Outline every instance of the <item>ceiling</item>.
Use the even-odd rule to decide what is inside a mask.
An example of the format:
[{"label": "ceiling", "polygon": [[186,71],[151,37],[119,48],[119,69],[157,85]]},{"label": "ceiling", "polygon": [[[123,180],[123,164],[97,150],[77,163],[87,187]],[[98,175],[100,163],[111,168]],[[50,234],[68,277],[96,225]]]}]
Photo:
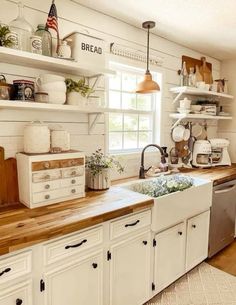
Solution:
[{"label": "ceiling", "polygon": [[78,3],[139,27],[143,21],[148,20],[156,21],[157,25],[153,32],[160,36],[180,44],[201,52],[218,59],[236,58],[236,0],[143,0],[73,0]]}]

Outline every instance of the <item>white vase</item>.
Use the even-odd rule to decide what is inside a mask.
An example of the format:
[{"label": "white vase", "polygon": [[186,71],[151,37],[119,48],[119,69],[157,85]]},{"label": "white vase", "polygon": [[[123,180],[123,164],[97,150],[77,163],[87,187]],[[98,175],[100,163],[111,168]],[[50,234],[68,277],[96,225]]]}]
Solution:
[{"label": "white vase", "polygon": [[76,92],[71,92],[67,93],[67,104],[70,105],[75,105],[83,107],[86,106],[87,102],[87,98],[82,96],[80,93]]},{"label": "white vase", "polygon": [[87,180],[88,186],[89,188],[95,190],[106,190],[110,188],[111,184],[110,173],[110,169],[103,169],[102,172],[94,176],[94,174],[93,176],[89,170],[88,173],[88,182]]}]

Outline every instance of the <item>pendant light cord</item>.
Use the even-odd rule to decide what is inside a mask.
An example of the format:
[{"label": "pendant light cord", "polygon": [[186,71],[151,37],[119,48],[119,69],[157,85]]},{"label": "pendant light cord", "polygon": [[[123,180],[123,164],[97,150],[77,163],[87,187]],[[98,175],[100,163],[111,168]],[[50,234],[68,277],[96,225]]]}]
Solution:
[{"label": "pendant light cord", "polygon": [[149,39],[150,31],[150,27],[148,24],[148,28],[147,43],[147,68],[146,72],[149,72],[147,73],[151,72],[149,70]]}]

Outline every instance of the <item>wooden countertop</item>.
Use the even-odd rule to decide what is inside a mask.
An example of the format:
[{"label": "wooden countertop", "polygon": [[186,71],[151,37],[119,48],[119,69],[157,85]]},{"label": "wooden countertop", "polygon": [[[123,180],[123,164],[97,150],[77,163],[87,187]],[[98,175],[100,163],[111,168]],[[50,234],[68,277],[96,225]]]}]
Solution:
[{"label": "wooden countertop", "polygon": [[181,173],[188,174],[194,177],[198,177],[203,179],[207,179],[213,181],[213,185],[215,186],[232,180],[236,179],[236,164],[232,164],[231,166],[221,166],[213,168],[197,169],[199,168],[193,169],[181,169]]},{"label": "wooden countertop", "polygon": [[111,219],[135,212],[153,205],[153,199],[145,195],[129,191],[129,190],[116,186],[105,192],[88,192],[85,198],[74,200],[34,209],[29,209],[20,203],[13,206],[0,209],[0,255],[1,255],[39,243],[57,237],[95,225]]}]

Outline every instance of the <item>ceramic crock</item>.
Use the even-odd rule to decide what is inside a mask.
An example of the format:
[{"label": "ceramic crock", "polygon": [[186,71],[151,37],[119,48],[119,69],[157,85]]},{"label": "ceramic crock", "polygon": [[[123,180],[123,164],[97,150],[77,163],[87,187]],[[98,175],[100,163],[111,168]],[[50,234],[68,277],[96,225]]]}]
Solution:
[{"label": "ceramic crock", "polygon": [[50,131],[47,125],[42,123],[43,122],[35,121],[37,122],[32,122],[24,127],[24,152],[27,153],[48,153],[50,150]]}]

